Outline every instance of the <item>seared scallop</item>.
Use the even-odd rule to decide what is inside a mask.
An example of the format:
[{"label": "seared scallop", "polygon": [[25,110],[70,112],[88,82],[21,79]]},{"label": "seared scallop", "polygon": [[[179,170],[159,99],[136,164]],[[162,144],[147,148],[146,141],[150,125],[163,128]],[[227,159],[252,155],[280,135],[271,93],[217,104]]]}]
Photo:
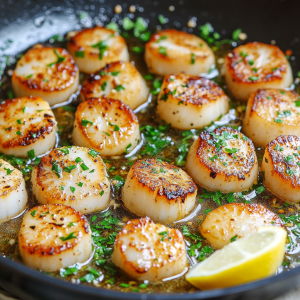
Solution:
[{"label": "seared scallop", "polygon": [[259,89],[273,88],[280,89],[289,87],[293,81],[292,71],[288,61],[282,51],[276,45],[269,45],[257,42],[253,42],[235,48],[233,51],[226,56],[225,65],[225,78],[228,87],[233,96],[239,100],[247,101],[251,93]]},{"label": "seared scallop", "polygon": [[101,27],[96,27],[94,28],[90,28],[84,29],[71,38],[68,44],[68,50],[73,57],[81,72],[88,73],[93,73],[99,70],[109,63],[117,61],[129,61],[129,53],[124,38],[119,35],[118,32],[113,31],[113,30]]},{"label": "seared scallop", "polygon": [[208,79],[195,76],[187,75],[183,73],[178,73],[180,74],[166,76],[161,87],[161,91],[158,98],[157,112],[160,118],[173,127],[180,129],[202,128],[228,112],[229,106],[229,100],[221,88],[213,81]]},{"label": "seared scallop", "polygon": [[91,149],[73,146],[58,148],[53,150],[47,155],[42,158],[38,166],[33,170],[31,178],[33,192],[37,200],[43,204],[62,204],[70,206],[82,213],[89,213],[105,209],[108,206],[110,197],[110,184],[107,178],[106,167],[99,153]]},{"label": "seared scallop", "polygon": [[34,207],[25,214],[21,226],[18,237],[18,243],[20,254],[24,263],[29,266],[36,269],[51,272],[73,265],[76,263],[82,263],[89,259],[92,253],[91,231],[88,223],[85,217],[71,207],[60,205],[51,205],[53,204]]},{"label": "seared scallop", "polygon": [[232,203],[217,208],[210,212],[205,218],[200,227],[200,232],[203,237],[207,239],[211,246],[216,249],[220,249],[234,240],[248,236],[256,232],[259,227],[270,226],[283,226],[280,217],[261,204],[254,204]]},{"label": "seared scallop", "polygon": [[138,280],[160,281],[169,277],[184,273],[187,269],[188,264],[187,259],[185,245],[183,237],[180,231],[176,229],[172,229],[159,224],[156,224],[148,218],[136,219],[128,221],[118,234],[114,246],[112,258],[113,263],[132,277]]},{"label": "seared scallop", "polygon": [[296,203],[300,202],[300,137],[290,135],[284,136],[282,135],[271,141],[266,148],[263,159],[261,168],[264,173],[264,186],[281,199],[288,202]]},{"label": "seared scallop", "polygon": [[84,101],[90,98],[106,96],[115,99],[120,100],[129,106],[133,109],[136,108],[146,101],[147,101],[149,90],[144,79],[134,66],[129,62],[115,62],[105,66],[103,69],[96,74],[90,76],[83,85],[81,91],[81,96]]},{"label": "seared scallop", "polygon": [[0,224],[20,214],[25,209],[27,201],[27,192],[25,186],[25,182],[21,172],[2,159],[0,159]]},{"label": "seared scallop", "polygon": [[175,73],[184,72],[193,75],[198,75],[209,71],[215,61],[214,55],[212,51],[202,39],[192,34],[172,29],[166,29],[158,32],[154,34],[146,45],[145,54],[145,59],[151,73],[153,73],[164,76]]},{"label": "seared scallop", "polygon": [[[248,102],[245,116],[243,122],[243,132],[257,145],[265,147],[272,140],[281,135],[294,134],[292,135],[300,136],[300,108],[298,104],[299,95],[294,91],[288,91],[273,89],[268,89],[264,90],[259,90],[251,94]],[[258,130],[258,128],[263,128],[263,130]]]},{"label": "seared scallop", "polygon": [[73,59],[65,49],[48,47],[41,47],[30,49],[18,62],[12,76],[12,84],[16,97],[31,96],[41,97],[48,102],[51,106],[68,100],[71,95],[77,91],[79,83],[79,71]]},{"label": "seared scallop", "polygon": [[139,124],[136,116],[133,112],[130,107],[118,100],[105,98],[91,98],[79,105],[76,112],[72,138],[74,144],[80,146],[93,148],[102,155],[107,156],[112,156],[127,153],[137,145],[140,138]]},{"label": "seared scallop", "polygon": [[34,150],[35,155],[40,155],[50,150],[55,146],[56,138],[56,121],[53,113],[50,108],[48,103],[39,97],[22,97],[1,102],[0,107],[0,152],[1,152],[7,155],[14,155],[18,157],[27,157],[27,152],[33,150]]},{"label": "seared scallop", "polygon": [[167,224],[185,217],[194,207],[197,193],[197,186],[186,172],[179,168],[157,159],[144,159],[134,163],[127,176],[122,193],[122,197],[125,207],[138,216],[147,216],[154,220]]},{"label": "seared scallop", "polygon": [[251,140],[235,129],[228,127],[222,127],[216,129],[212,132],[205,131],[200,133],[198,139],[194,142],[189,151],[186,163],[186,171],[198,184],[210,190],[219,191],[226,193],[233,192],[247,191],[257,181],[258,171],[258,165],[254,146]]}]

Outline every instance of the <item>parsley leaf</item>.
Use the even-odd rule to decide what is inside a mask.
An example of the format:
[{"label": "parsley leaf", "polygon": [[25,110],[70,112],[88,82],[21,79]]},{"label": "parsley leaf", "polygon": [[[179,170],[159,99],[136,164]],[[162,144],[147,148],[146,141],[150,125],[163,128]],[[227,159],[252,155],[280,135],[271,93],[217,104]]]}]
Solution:
[{"label": "parsley leaf", "polygon": [[65,57],[59,55],[59,54],[55,48],[54,50],[53,50],[57,58],[57,61],[49,64],[48,63],[47,67],[51,67],[52,66],[60,63],[64,61],[65,59]]},{"label": "parsley leaf", "polygon": [[66,241],[70,239],[77,238],[77,235],[76,237],[75,232],[73,232],[69,234],[69,235],[65,237],[61,237],[59,238],[63,241]]}]

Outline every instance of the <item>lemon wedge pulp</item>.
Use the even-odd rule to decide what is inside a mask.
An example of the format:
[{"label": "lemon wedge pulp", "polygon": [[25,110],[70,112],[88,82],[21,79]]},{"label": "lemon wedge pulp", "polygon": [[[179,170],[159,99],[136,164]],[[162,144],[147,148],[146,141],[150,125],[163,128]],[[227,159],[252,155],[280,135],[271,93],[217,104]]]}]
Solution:
[{"label": "lemon wedge pulp", "polygon": [[273,275],[282,263],[284,257],[286,240],[287,235],[285,230],[279,227],[260,227],[257,232],[247,237],[238,240],[213,253],[209,258],[193,267],[186,275],[186,280],[199,289],[205,290],[228,287],[245,283]]}]

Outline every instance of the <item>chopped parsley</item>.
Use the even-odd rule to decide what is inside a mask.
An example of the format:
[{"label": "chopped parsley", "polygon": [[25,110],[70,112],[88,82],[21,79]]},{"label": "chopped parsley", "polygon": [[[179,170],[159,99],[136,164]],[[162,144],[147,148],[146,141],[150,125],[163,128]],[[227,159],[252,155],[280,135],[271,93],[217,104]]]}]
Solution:
[{"label": "chopped parsley", "polygon": [[116,91],[121,92],[123,90],[125,90],[125,87],[121,85],[119,85],[115,87]]},{"label": "chopped parsley", "polygon": [[287,174],[290,176],[294,175],[296,172],[296,170],[294,170],[287,168],[285,172]]},{"label": "chopped parsley", "polygon": [[67,105],[62,107],[64,109],[62,110],[73,112],[75,112],[77,108],[75,107],[70,106]]},{"label": "chopped parsley", "polygon": [[151,94],[154,94],[155,95],[159,93],[161,89],[162,81],[158,80],[160,79],[155,79],[153,82],[153,86],[151,90]]},{"label": "chopped parsley", "polygon": [[66,146],[65,148],[61,148],[57,149],[59,151],[65,154],[65,155],[69,154],[69,149],[67,149],[71,147],[69,147],[67,148]]},{"label": "chopped parsley", "polygon": [[72,170],[76,169],[76,165],[69,165],[71,166],[64,167],[63,170],[69,173],[71,173]]},{"label": "chopped parsley", "polygon": [[99,51],[99,59],[102,60],[105,52],[108,48],[107,44],[107,40],[102,40],[104,41],[100,41],[100,42],[93,45],[92,46],[93,48],[97,48]]},{"label": "chopped parsley", "polygon": [[94,158],[99,154],[98,152],[92,149],[89,149],[91,150],[87,153],[90,155]]},{"label": "chopped parsley", "polygon": [[288,155],[285,159],[285,161],[289,163],[290,162],[294,160],[294,156],[292,155]]},{"label": "chopped parsley", "polygon": [[232,34],[232,38],[234,41],[238,41],[239,40],[239,36],[242,32],[243,31],[239,28],[235,30],[234,30]]},{"label": "chopped parsley", "polygon": [[167,20],[164,16],[160,14],[159,16],[158,14],[158,19],[159,21],[162,25],[166,23],[167,21]]},{"label": "chopped parsley", "polygon": [[143,47],[133,46],[135,47],[132,47],[133,52],[138,53],[139,54],[144,52],[145,50],[145,48]]},{"label": "chopped parsley", "polygon": [[241,149],[236,148],[228,149],[230,148],[225,148],[225,150],[226,152],[234,154],[235,153],[239,151]]},{"label": "chopped parsley", "polygon": [[32,217],[35,217],[36,211],[37,210],[34,210],[30,213]]},{"label": "chopped parsley", "polygon": [[28,158],[31,159],[35,158],[35,152],[33,148],[32,150],[28,151],[27,154]]},{"label": "chopped parsley", "polygon": [[234,193],[232,192],[222,195],[223,194],[219,191],[208,192],[205,188],[202,195],[200,195],[199,203],[204,201],[204,199],[211,199],[215,202],[220,206],[221,204],[221,200],[225,200],[229,203],[231,203],[235,201]]},{"label": "chopped parsley", "polygon": [[279,146],[279,144],[275,144],[277,145],[273,148],[278,151],[283,151],[284,149],[284,148]]},{"label": "chopped parsley", "polygon": [[230,240],[232,242],[236,241],[238,239],[238,235],[233,236]]},{"label": "chopped parsley", "polygon": [[61,277],[65,277],[69,275],[73,275],[73,274],[78,272],[79,270],[77,266],[73,267],[70,267],[63,270],[61,270],[60,275]]},{"label": "chopped parsley", "polygon": [[165,55],[163,56],[167,56],[167,48],[165,47],[160,46],[158,51],[159,53]]},{"label": "chopped parsley", "polygon": [[191,53],[191,64],[195,64],[196,55],[193,53]]},{"label": "chopped parsley", "polygon": [[104,81],[102,85],[101,86],[101,90],[104,91],[105,91],[105,90],[107,86],[107,81]]},{"label": "chopped parsley", "polygon": [[159,240],[164,241],[164,239],[168,236],[169,232],[168,231],[165,231],[158,233],[160,236],[161,236],[163,237]]},{"label": "chopped parsley", "polygon": [[116,181],[115,187],[118,189],[119,189],[124,185],[125,181],[126,180],[119,175],[115,175],[113,178],[113,180],[117,180]]},{"label": "chopped parsley", "polygon": [[163,126],[159,126],[158,128],[148,125],[145,126],[140,129],[143,133],[146,141],[145,145],[142,149],[141,154],[144,155],[156,155],[166,147],[170,142],[170,140],[166,137],[165,132],[169,130],[170,129],[170,125]]},{"label": "chopped parsley", "polygon": [[86,127],[88,124],[93,125],[93,122],[90,121],[85,119],[82,119],[81,124],[82,126]]},{"label": "chopped parsley", "polygon": [[110,126],[114,126],[113,132],[114,131],[119,131],[120,129],[118,125],[110,123],[111,122],[108,122]]},{"label": "chopped parsley", "polygon": [[125,30],[129,30],[133,28],[134,28],[135,24],[132,20],[127,17],[126,16],[123,20],[122,24],[124,29]]},{"label": "chopped parsley", "polygon": [[75,188],[75,187],[70,186],[70,189],[72,193],[74,193],[76,189]]},{"label": "chopped parsley", "polygon": [[75,234],[75,232],[73,232],[69,234],[69,235],[65,237],[61,237],[59,238],[63,241],[66,241],[74,238],[78,238],[77,237]]},{"label": "chopped parsley", "polygon": [[275,122],[279,123],[283,123],[283,120],[280,119],[287,117],[292,116],[292,115],[290,110],[286,110],[281,112],[277,111],[277,118],[274,119]]},{"label": "chopped parsley", "polygon": [[51,67],[52,66],[60,63],[64,61],[65,59],[65,57],[59,55],[59,54],[55,48],[54,50],[53,50],[57,58],[57,61],[55,62],[53,62],[47,65],[47,67]]},{"label": "chopped parsley", "polygon": [[52,164],[52,169],[50,170],[54,171],[54,172],[58,178],[60,178],[60,174],[62,171],[61,167],[59,166],[57,161],[54,161]]},{"label": "chopped parsley", "polygon": [[83,51],[75,51],[75,57],[84,58],[85,56],[85,52]]}]

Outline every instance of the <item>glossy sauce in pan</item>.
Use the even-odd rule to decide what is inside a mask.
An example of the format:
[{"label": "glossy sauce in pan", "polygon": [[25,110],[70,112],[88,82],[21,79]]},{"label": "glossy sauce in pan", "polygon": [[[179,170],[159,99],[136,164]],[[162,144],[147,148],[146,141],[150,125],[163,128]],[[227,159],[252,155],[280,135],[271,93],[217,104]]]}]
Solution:
[{"label": "glossy sauce in pan", "polygon": [[[110,263],[110,251],[113,241],[108,239],[104,254],[100,255],[95,246],[95,254],[86,265],[76,266],[80,270],[75,274],[65,275],[64,280],[69,280],[77,284],[87,284],[112,289],[141,293],[164,292],[183,292],[196,290],[189,283],[185,281],[184,276],[158,283],[137,282],[129,278]],[[118,188],[122,181],[119,176],[125,179],[133,160],[149,157],[149,155],[141,155],[147,143],[144,139],[144,145],[132,155],[113,157],[108,157],[106,162],[112,184],[111,205],[106,211],[87,215],[92,225],[100,236],[106,238],[114,238],[114,232],[118,231],[125,222],[135,216],[123,208],[121,197],[121,188]],[[17,234],[22,219],[22,215],[0,225],[0,254],[16,261],[21,261],[17,248]],[[180,154],[178,147],[189,147],[201,130],[192,130],[190,134],[195,136],[184,140],[183,131],[168,128],[163,131],[164,137],[171,142],[156,156],[166,160],[170,163],[176,165]],[[74,110],[79,103],[76,94],[67,107],[58,107],[53,109],[58,123],[57,147],[64,145],[71,145],[70,139],[74,118]],[[299,245],[300,229],[297,224],[287,221],[286,224],[289,236],[284,264],[277,272],[286,271],[290,268],[297,266],[297,261],[300,261],[300,249]],[[198,233],[199,225],[209,210],[216,208],[219,205],[210,198],[196,204],[195,210],[181,222],[169,225],[183,231],[183,226],[187,227],[190,233]],[[253,203],[261,203],[277,214],[289,216],[293,215],[297,216],[299,207],[295,205],[290,206],[281,202],[269,192],[265,190],[251,199],[249,198],[256,192],[248,192],[246,197]],[[157,128],[161,125],[155,115],[156,99],[157,95],[150,94],[148,104],[139,109],[137,113],[141,129],[147,124]],[[223,45],[215,52],[217,64],[215,69],[207,75],[217,82],[220,86],[225,88],[224,79],[221,74],[225,55],[230,51],[231,46]],[[232,126],[241,126],[246,103],[237,103],[233,98],[230,102],[231,108],[231,121],[227,122],[221,119],[226,124]],[[11,72],[16,64],[12,64],[6,68],[2,78],[2,84],[0,92],[0,99],[4,100],[11,96]],[[131,51],[130,57],[142,75],[149,74],[143,58],[143,54],[138,54]],[[26,180],[29,197],[28,208],[38,205],[31,192],[30,169],[24,176]],[[213,250],[202,240],[202,245],[196,252],[197,256],[207,257]],[[90,266],[101,275],[95,280],[89,283],[82,279],[91,271]],[[143,46],[136,38],[127,38],[126,40],[129,50],[134,46]],[[259,164],[263,156],[264,149],[256,148]],[[197,243],[186,235],[186,242],[188,247]],[[51,42],[50,46],[66,46],[66,42]],[[246,202],[245,198],[235,194],[235,202]],[[203,190],[199,188],[197,199],[202,199]],[[50,274],[61,278],[64,271]],[[18,167],[26,170],[30,165],[30,161],[28,165],[24,164]],[[197,262],[196,258],[190,257],[191,266]],[[220,201],[222,205],[229,203],[225,200]],[[152,89],[152,80],[147,82]],[[300,86],[296,86],[296,91],[300,92]],[[86,78],[82,73],[81,82]],[[17,61],[18,56],[10,59]],[[108,225],[104,220],[109,220]],[[184,168],[184,164],[179,166]]]}]

